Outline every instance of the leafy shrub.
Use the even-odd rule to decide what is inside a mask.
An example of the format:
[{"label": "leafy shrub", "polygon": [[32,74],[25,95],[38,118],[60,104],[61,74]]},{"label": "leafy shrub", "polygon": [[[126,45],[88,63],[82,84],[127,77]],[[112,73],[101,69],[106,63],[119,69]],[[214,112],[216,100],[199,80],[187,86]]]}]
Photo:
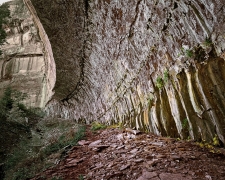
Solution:
[{"label": "leafy shrub", "polygon": [[[74,129],[76,131],[72,137],[68,129],[63,128],[62,131],[64,130],[64,133],[57,137],[56,141],[51,144],[47,146],[45,142],[46,138],[46,135],[52,132],[49,128],[45,129],[45,133],[41,138],[42,142],[37,141],[35,136],[33,133],[32,139],[28,139],[24,137],[21,141],[13,150],[7,158],[6,163],[5,169],[6,175],[5,180],[17,179],[18,180],[30,179],[36,174],[54,165],[55,159],[57,158],[61,158],[61,156],[67,149],[67,148],[77,144],[78,141],[84,138],[85,134],[85,126],[80,126]],[[72,122],[68,120],[67,128],[71,128]],[[66,120],[60,122],[64,124],[63,126],[66,126]],[[44,119],[40,124],[46,123]],[[54,130],[56,130],[55,127],[50,127]],[[35,129],[40,127],[36,125]],[[61,177],[54,177],[59,179]],[[56,157],[53,160],[52,157]],[[59,127],[61,126],[57,123]],[[40,131],[44,130],[44,126],[42,130]]]},{"label": "leafy shrub", "polygon": [[3,96],[0,100],[0,114],[1,120],[6,120],[7,117],[10,110],[12,109],[13,105],[12,92],[11,88],[7,88],[4,92]]},{"label": "leafy shrub", "polygon": [[[5,41],[7,35],[4,29],[3,30],[3,25],[6,24],[8,16],[9,17],[10,17],[10,13],[8,4],[7,3],[3,3],[0,7],[0,45],[2,45],[6,42]],[[0,54],[1,56],[2,52],[0,49]]]},{"label": "leafy shrub", "polygon": [[27,98],[27,94],[25,93],[20,92],[16,90],[14,90],[9,87],[8,86],[5,90],[3,95],[1,99],[0,100],[0,118],[1,120],[5,120],[16,121],[25,125],[31,125],[35,122],[29,121],[29,124],[28,123],[28,118],[29,120],[33,120],[36,118],[40,118],[44,117],[45,113],[39,108],[32,107],[28,108],[23,104],[23,101]]},{"label": "leafy shrub", "polygon": [[[2,119],[6,119],[12,116],[12,112],[11,112],[13,108],[16,108],[18,112],[16,112],[18,115],[19,111],[23,111],[25,114],[25,110],[27,110],[24,104],[22,104],[22,102],[26,97],[27,95],[18,91],[14,90],[9,87],[7,87],[4,92],[3,96],[0,100],[0,117],[2,117]],[[21,112],[20,116],[23,116]]]},{"label": "leafy shrub", "polygon": [[[22,102],[27,96],[26,94],[12,89],[9,87],[5,89],[2,97],[0,99],[0,121],[1,125],[0,144],[0,152],[2,153],[0,159],[0,163],[5,162],[6,166],[5,166],[4,170],[7,171],[6,176],[9,176],[8,179],[24,179],[28,178],[30,171],[26,171],[20,164],[26,163],[27,161],[26,159],[30,151],[30,148],[27,141],[31,136],[31,126],[34,121],[39,121],[38,116],[32,108],[28,109]],[[15,168],[16,170],[13,174],[10,170]],[[28,118],[30,123],[28,123]],[[6,163],[5,161],[6,158]]]},{"label": "leafy shrub", "polygon": [[79,141],[83,139],[85,135],[85,130],[86,130],[85,126],[81,126],[77,129],[79,130],[75,133],[75,136],[71,139],[66,139],[65,135],[62,135],[56,142],[51,144],[47,146],[44,150],[45,155],[49,155],[60,150],[60,149],[64,148],[68,146],[73,146],[77,144],[78,142]]}]

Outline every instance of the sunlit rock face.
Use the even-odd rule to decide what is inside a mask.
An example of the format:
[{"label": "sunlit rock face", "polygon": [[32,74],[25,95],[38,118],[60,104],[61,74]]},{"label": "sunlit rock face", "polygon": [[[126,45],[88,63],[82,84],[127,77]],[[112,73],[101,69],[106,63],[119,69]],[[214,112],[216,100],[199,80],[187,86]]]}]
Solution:
[{"label": "sunlit rock face", "polygon": [[51,43],[56,65],[56,77],[55,94],[46,107],[49,115],[88,121],[97,120],[106,122],[110,124],[121,122],[125,125],[165,136],[187,138],[210,141],[217,135],[221,142],[225,143],[225,99],[224,95],[225,87],[224,79],[225,75],[224,62],[225,38],[225,8],[223,0],[197,0],[193,1],[159,0],[76,0],[54,0],[50,1],[42,0],[31,0]]},{"label": "sunlit rock face", "polygon": [[34,18],[26,7],[21,0],[16,0],[9,3],[11,13],[11,17],[8,22],[4,27],[7,34],[6,43],[1,47],[3,54],[0,59],[0,88],[2,93],[6,87],[10,86],[12,88],[27,94],[27,98],[24,103],[28,106],[39,107],[43,108],[52,95],[52,89],[55,83],[50,80],[54,78],[54,75],[52,78],[48,78],[49,74],[48,69],[48,64],[49,55],[45,51],[45,45],[40,37],[40,29],[38,29],[36,24]]}]

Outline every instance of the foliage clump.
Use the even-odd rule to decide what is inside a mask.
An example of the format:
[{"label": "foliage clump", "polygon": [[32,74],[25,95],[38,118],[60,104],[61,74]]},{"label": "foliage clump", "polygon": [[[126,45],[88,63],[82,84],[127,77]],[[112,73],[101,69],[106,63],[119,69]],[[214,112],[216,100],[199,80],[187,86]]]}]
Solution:
[{"label": "foliage clump", "polygon": [[25,125],[25,120],[27,124],[28,123],[28,119],[31,119],[36,116],[37,117],[43,117],[44,115],[43,111],[40,110],[40,108],[27,108],[23,103],[23,101],[27,98],[27,94],[13,89],[11,87],[7,87],[4,91],[2,98],[0,100],[0,120],[3,121],[7,121],[5,120],[11,121],[15,121],[19,123],[21,123]]},{"label": "foliage clump", "polygon": [[[28,147],[27,142],[32,135],[31,130],[32,128],[37,122],[43,114],[38,108],[28,108],[22,103],[27,97],[26,93],[22,93],[9,87],[4,90],[4,92],[0,100],[0,121],[1,125],[0,144],[0,164],[3,163],[5,164],[4,171],[7,171],[15,167],[18,162],[18,164],[22,163],[22,159],[24,159],[31,154],[30,147]],[[18,171],[7,173],[11,175],[9,179],[26,179],[23,174],[29,174],[26,169],[27,168],[20,167]],[[32,157],[32,161],[36,158]],[[36,112],[40,112],[37,115]]]},{"label": "foliage clump", "polygon": [[93,122],[91,128],[92,131],[100,130],[101,129],[105,129],[107,126],[98,122]]},{"label": "foliage clump", "polygon": [[181,51],[178,55],[178,56],[182,55],[189,58],[194,58],[195,56],[195,51],[192,49],[190,49],[186,48],[186,50],[183,46],[181,49]]},{"label": "foliage clump", "polygon": [[217,134],[216,134],[213,139],[213,145],[216,146],[220,146],[220,144],[219,139]]},{"label": "foliage clump", "polygon": [[211,39],[208,37],[207,36],[202,44],[204,47],[209,47],[213,44]]},{"label": "foliage clump", "polygon": [[193,50],[189,49],[188,49],[186,50],[185,51],[185,55],[186,57],[193,58],[194,57],[194,53]]},{"label": "foliage clump", "polygon": [[[7,18],[11,17],[10,16],[10,14],[9,5],[7,3],[3,3],[0,7],[0,46],[4,44],[5,42],[6,37],[7,35],[4,29],[4,26],[7,22]],[[2,53],[1,48],[0,50],[0,56]]]},{"label": "foliage clump", "polygon": [[[39,122],[32,130],[32,138],[23,138],[17,146],[13,148],[11,152],[8,156],[5,162],[5,180],[9,180],[13,179],[20,180],[29,179],[33,177],[38,173],[43,171],[50,167],[54,166],[55,163],[60,160],[73,145],[77,145],[79,140],[84,139],[86,127],[82,125],[78,125],[72,120],[66,120],[51,118],[46,118]],[[61,177],[53,177],[53,179],[61,180]]]},{"label": "foliage clump", "polygon": [[85,136],[85,132],[86,130],[85,126],[79,126],[78,130],[77,131],[73,137],[68,139],[65,134],[61,135],[57,141],[47,146],[44,150],[44,154],[48,156],[49,155],[58,151],[63,148],[67,147],[71,147],[75,145],[77,145],[78,141],[82,140]]},{"label": "foliage clump", "polygon": [[169,78],[169,72],[170,71],[166,70],[164,72],[164,78],[163,79],[165,83],[168,82]]},{"label": "foliage clump", "polygon": [[188,119],[186,117],[182,122],[182,128],[185,129],[188,127]]},{"label": "foliage clump", "polygon": [[163,77],[158,76],[156,80],[156,86],[158,89],[162,89],[164,85],[168,82],[169,78],[169,71],[166,69],[163,74]]},{"label": "foliage clump", "polygon": [[156,86],[160,89],[163,87],[164,83],[162,77],[157,77],[156,82]]}]

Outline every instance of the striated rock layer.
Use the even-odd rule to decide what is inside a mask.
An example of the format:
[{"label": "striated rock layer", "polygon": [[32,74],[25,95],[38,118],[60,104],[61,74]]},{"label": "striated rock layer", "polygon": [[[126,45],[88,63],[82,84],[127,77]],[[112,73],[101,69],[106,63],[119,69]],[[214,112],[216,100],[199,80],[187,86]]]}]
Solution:
[{"label": "striated rock layer", "polygon": [[[55,94],[47,106],[48,115],[80,120],[84,119],[88,122],[95,120],[106,122],[110,124],[120,122],[124,125],[166,136],[196,139],[210,141],[218,138],[224,145],[225,141],[225,99],[224,95],[225,85],[224,81],[225,75],[224,61],[225,39],[225,11],[224,0],[197,0],[193,1],[163,0],[125,0],[121,1],[115,0],[54,0],[50,1],[40,0],[31,0],[51,43],[56,66],[56,83],[54,88]],[[30,0],[25,0],[28,6],[32,6]]]},{"label": "striated rock layer", "polygon": [[[40,27],[37,27],[37,21],[34,16],[31,16],[30,11],[24,5],[22,0],[17,0],[9,2],[9,6],[11,13],[11,17],[8,21],[4,28],[7,33],[6,43],[1,47],[3,54],[0,58],[0,85],[1,93],[7,87],[9,86],[22,92],[27,93],[28,97],[25,102],[28,106],[39,107],[43,108],[46,104],[52,95],[52,89],[55,83],[54,77],[55,75],[49,67],[51,63],[51,59],[54,61],[45,49],[46,49],[46,45],[41,36],[40,38],[42,32]],[[55,65],[53,61],[53,70]]]}]

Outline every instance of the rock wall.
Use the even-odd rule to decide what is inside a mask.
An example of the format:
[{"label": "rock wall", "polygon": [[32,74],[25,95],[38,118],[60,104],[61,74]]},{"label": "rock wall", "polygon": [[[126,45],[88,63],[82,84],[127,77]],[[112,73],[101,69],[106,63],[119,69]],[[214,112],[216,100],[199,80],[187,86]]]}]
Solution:
[{"label": "rock wall", "polygon": [[217,136],[221,142],[225,144],[225,102],[224,95],[225,85],[224,81],[225,75],[224,63],[225,37],[225,11],[224,0],[197,0],[193,1],[163,0],[125,0],[121,1],[115,0],[54,0],[50,1],[40,0],[31,0],[47,34],[52,45],[56,66],[56,77],[55,94],[46,107],[49,115],[80,120],[90,121],[97,120],[111,124],[120,122],[128,126],[166,136],[196,139],[210,141]]},{"label": "rock wall", "polygon": [[[40,35],[41,31],[35,23],[34,17],[30,13],[30,12],[24,4],[22,0],[17,0],[9,2],[11,17],[8,21],[4,28],[7,33],[6,43],[1,47],[3,54],[0,58],[0,91],[2,92],[6,87],[10,86],[14,89],[18,90],[22,92],[27,93],[28,97],[25,101],[25,105],[29,106],[39,107],[43,108],[46,104],[52,95],[52,90],[54,86],[54,73],[51,73],[48,67],[50,63],[50,56],[46,53],[45,46]],[[50,74],[53,74],[50,79]],[[53,62],[53,67],[55,64]]]}]

